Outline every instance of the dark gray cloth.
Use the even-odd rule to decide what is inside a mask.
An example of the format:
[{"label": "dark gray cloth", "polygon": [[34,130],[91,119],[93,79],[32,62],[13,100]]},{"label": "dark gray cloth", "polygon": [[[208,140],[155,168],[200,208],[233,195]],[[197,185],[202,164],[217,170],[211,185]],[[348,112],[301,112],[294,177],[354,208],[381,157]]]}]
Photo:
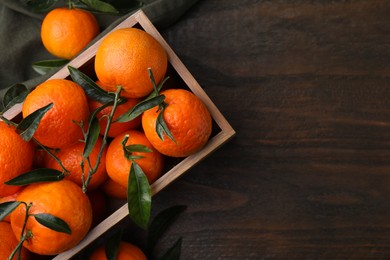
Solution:
[{"label": "dark gray cloth", "polygon": [[[3,96],[8,87],[16,83],[23,83],[29,88],[33,87],[47,79],[52,73],[41,76],[32,69],[32,64],[35,62],[50,59],[57,59],[44,49],[40,37],[40,27],[45,14],[31,12],[18,0],[0,0],[0,96]],[[142,1],[146,4],[141,8],[158,29],[166,28],[178,20],[197,0],[147,0],[149,1]],[[101,27],[101,33],[95,40],[99,39],[104,33],[135,12],[133,11],[123,16],[107,15],[96,15]]]}]

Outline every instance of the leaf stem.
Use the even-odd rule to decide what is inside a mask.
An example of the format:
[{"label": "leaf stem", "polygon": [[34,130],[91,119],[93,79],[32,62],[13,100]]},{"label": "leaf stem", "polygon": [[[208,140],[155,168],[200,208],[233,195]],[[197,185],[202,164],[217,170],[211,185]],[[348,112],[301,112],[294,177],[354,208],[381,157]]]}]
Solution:
[{"label": "leaf stem", "polygon": [[26,240],[32,237],[32,235],[31,231],[29,231],[24,235],[23,235],[18,243],[7,259],[8,260],[12,260],[16,253],[18,253],[18,260],[20,260],[21,255],[21,251],[22,245],[24,242]]},{"label": "leaf stem", "polygon": [[32,138],[35,143],[36,143],[56,161],[60,166],[65,176],[69,174],[69,172],[62,163],[60,159],[51,152],[50,149],[49,149],[41,143],[36,139],[34,137]]},{"label": "leaf stem", "polygon": [[120,93],[122,89],[122,88],[119,84],[117,90],[115,93],[114,103],[113,103],[111,112],[107,119],[107,123],[104,134],[102,140],[102,144],[99,151],[98,156],[96,163],[94,167],[92,167],[92,164],[90,160],[90,156],[88,156],[87,160],[89,168],[87,179],[84,182],[84,176],[83,179],[83,192],[86,192],[88,186],[91,180],[93,175],[97,170],[100,163],[101,158],[103,154],[104,149],[107,144],[107,139],[109,130],[116,110],[119,102],[120,101]]},{"label": "leaf stem", "polygon": [[29,204],[28,204],[22,201],[21,203],[25,205],[26,209],[25,218],[22,228],[19,242],[12,252],[11,253],[7,260],[12,260],[17,251],[18,253],[18,259],[20,259],[21,248],[24,241],[32,236],[32,235],[31,231],[27,231],[25,235],[24,233],[27,223],[29,215],[29,213],[28,212],[32,205],[31,201]]}]

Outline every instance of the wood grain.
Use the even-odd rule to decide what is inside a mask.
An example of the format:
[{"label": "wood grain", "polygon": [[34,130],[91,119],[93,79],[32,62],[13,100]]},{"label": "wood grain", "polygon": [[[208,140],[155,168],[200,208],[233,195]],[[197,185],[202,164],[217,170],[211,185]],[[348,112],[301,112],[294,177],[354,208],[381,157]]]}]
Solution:
[{"label": "wood grain", "polygon": [[363,1],[257,1],[210,0],[201,1],[176,24],[161,33],[238,133],[234,139],[157,196],[154,203],[156,212],[171,205],[184,204],[189,208],[169,231],[159,245],[159,253],[163,252],[179,238],[183,237],[182,259],[259,259],[266,258],[311,259],[390,258],[390,252],[390,140],[390,2],[371,0]]}]

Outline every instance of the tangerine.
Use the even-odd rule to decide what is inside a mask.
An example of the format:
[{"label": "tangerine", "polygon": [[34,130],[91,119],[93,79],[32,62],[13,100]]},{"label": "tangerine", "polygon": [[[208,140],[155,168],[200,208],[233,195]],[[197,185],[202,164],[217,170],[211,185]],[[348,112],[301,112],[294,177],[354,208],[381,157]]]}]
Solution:
[{"label": "tangerine", "polygon": [[[138,99],[128,99],[125,103],[118,105],[115,111],[112,122],[109,129],[108,134],[109,137],[115,137],[126,130],[135,129],[141,125],[141,117],[139,116],[130,121],[126,122],[114,122],[118,117],[133,108],[139,101]],[[99,118],[100,130],[100,135],[104,135],[107,123],[107,116],[109,116],[112,110],[112,106],[108,106],[100,111],[97,115],[98,120]],[[100,102],[93,100],[89,100],[89,104],[90,112],[102,106]]]},{"label": "tangerine", "polygon": [[0,121],[0,191],[0,197],[4,197],[15,193],[22,188],[19,186],[10,186],[3,183],[18,176],[32,169],[33,160],[34,154],[34,147],[32,143],[24,141],[21,137],[16,131],[15,127],[7,124],[3,121]]},{"label": "tangerine", "polygon": [[70,9],[65,7],[61,7],[51,10],[45,17],[42,23],[41,30],[41,39],[44,46],[50,53],[57,57],[70,60],[75,56],[95,38],[99,33],[99,26],[95,16],[91,13],[85,10],[74,8]]},{"label": "tangerine", "polygon": [[211,134],[212,128],[212,118],[207,108],[199,98],[191,92],[183,89],[169,89],[161,92],[165,97],[166,108],[163,111],[163,118],[175,141],[171,140],[164,132],[164,140],[161,140],[156,131],[156,124],[157,118],[161,111],[158,106],[145,111],[142,116],[142,126],[146,136],[153,146],[162,154],[172,157],[185,157],[199,151],[207,142]]},{"label": "tangerine", "polygon": [[[61,162],[65,168],[70,173],[64,177],[76,183],[78,186],[83,187],[83,172],[81,166],[81,162],[84,162],[84,180],[86,180],[90,169],[87,160],[83,156],[84,146],[85,148],[85,142],[78,142],[74,144],[66,147],[62,149],[55,153],[56,156]],[[100,163],[99,164],[96,171],[93,175],[88,185],[88,189],[92,190],[97,188],[106,180],[107,176],[105,163],[106,157],[107,145],[103,150],[100,160],[98,161],[99,152],[103,142],[103,138],[99,137],[89,156],[91,164],[91,167],[95,167],[96,163]],[[62,168],[54,158],[50,156],[45,156],[45,167],[62,171]]]},{"label": "tangerine", "polygon": [[156,82],[159,83],[164,77],[167,70],[167,64],[168,64],[166,51],[160,43],[148,33],[142,30],[134,28],[122,28],[114,31],[108,34],[102,41],[97,50],[95,60],[95,70],[97,77],[102,84],[102,88],[110,92],[115,92],[118,85],[122,86],[123,91],[121,93],[124,97],[133,98],[138,98],[146,96],[154,89],[148,73],[148,67],[152,70]]},{"label": "tangerine", "polygon": [[137,156],[143,156],[143,158],[134,159],[143,171],[150,183],[152,183],[162,175],[164,160],[163,156],[153,147],[146,137],[143,132],[136,130],[130,130],[124,132],[113,139],[108,148],[106,158],[106,168],[108,176],[115,182],[128,189],[128,180],[132,162],[125,157],[122,142],[125,136],[130,135],[125,146],[138,144],[146,146],[153,151],[151,152],[133,152],[132,155]]},{"label": "tangerine", "polygon": [[[122,241],[121,241],[119,245],[118,252],[116,258],[118,260],[145,260],[147,259],[145,255],[142,250],[138,247],[128,242]],[[90,257],[90,260],[107,260],[107,258],[105,250],[105,246],[104,245],[99,247],[93,251]]]},{"label": "tangerine", "polygon": [[27,95],[22,108],[22,113],[24,118],[39,109],[53,102],[53,107],[43,116],[35,133],[34,136],[40,143],[48,147],[55,148],[62,148],[72,144],[83,138],[83,133],[81,127],[76,122],[87,122],[89,114],[89,110],[87,98],[81,86],[69,80],[63,79],[52,79],[46,81],[39,85]]},{"label": "tangerine", "polygon": [[102,190],[108,197],[117,199],[122,200],[128,199],[127,198],[127,188],[114,181],[109,177],[102,185],[101,188]]},{"label": "tangerine", "polygon": [[[2,221],[0,221],[0,259],[8,259],[12,252],[16,247],[18,243],[18,241],[13,232],[10,223]],[[21,260],[25,260],[29,259],[29,255],[30,255],[27,249],[22,247],[21,252]],[[13,260],[19,259],[18,258],[18,253],[16,253],[12,259]]]},{"label": "tangerine", "polygon": [[[86,194],[82,192],[79,186],[71,181],[65,180],[53,182],[45,182],[28,185],[17,197],[17,201],[21,201],[33,205],[28,209],[29,216],[25,225],[25,232],[31,232],[31,235],[22,245],[32,252],[42,255],[54,255],[65,251],[77,245],[85,236],[90,228],[92,221],[92,211],[90,202]],[[48,228],[39,223],[33,215],[42,213],[49,214],[65,221],[71,229],[71,234],[56,231]],[[21,203],[11,214],[11,225],[14,233],[19,240],[25,221],[26,213],[26,206]]]}]

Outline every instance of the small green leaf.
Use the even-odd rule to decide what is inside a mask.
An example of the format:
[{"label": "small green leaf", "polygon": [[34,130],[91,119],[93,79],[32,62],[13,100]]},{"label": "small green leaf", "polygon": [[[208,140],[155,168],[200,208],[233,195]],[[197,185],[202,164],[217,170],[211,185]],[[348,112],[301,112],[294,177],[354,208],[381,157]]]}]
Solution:
[{"label": "small green leaf", "polygon": [[90,155],[98,139],[100,132],[100,127],[99,120],[95,117],[94,116],[91,122],[90,122],[87,135],[84,149],[83,153],[83,157],[86,158]]},{"label": "small green leaf", "polygon": [[175,142],[175,140],[173,136],[165,122],[163,116],[164,109],[163,107],[157,117],[156,122],[156,132],[159,137],[163,142],[164,140],[164,134],[168,136],[171,140]]},{"label": "small green leaf", "polygon": [[176,242],[163,256],[160,260],[178,260],[180,259],[182,243],[182,238],[179,238]]},{"label": "small green leaf", "polygon": [[179,216],[182,213],[186,210],[187,206],[181,205],[177,205],[166,209],[160,212],[152,221],[149,227],[148,234],[148,252],[152,252],[157,242],[165,232],[174,222]]},{"label": "small green leaf", "polygon": [[45,60],[36,62],[32,64],[32,68],[38,73],[41,75],[43,75],[55,69],[61,68],[69,62],[69,60],[61,59],[55,59],[53,60]]},{"label": "small green leaf", "polygon": [[23,0],[23,2],[31,11],[36,12],[45,12],[55,5],[58,0]]},{"label": "small green leaf", "polygon": [[50,214],[42,213],[38,214],[33,214],[34,217],[39,223],[48,228],[55,231],[68,234],[72,234],[72,231],[67,223],[63,220]]},{"label": "small green leaf", "polygon": [[20,84],[18,83],[13,85],[8,89],[4,95],[3,100],[3,105],[4,107],[3,112],[7,111],[10,108],[16,104],[21,103],[24,101],[29,92],[27,88],[24,84]]},{"label": "small green leaf", "polygon": [[47,111],[51,109],[53,107],[53,103],[51,103],[35,111],[26,117],[18,124],[17,129],[19,133],[23,140],[28,141],[32,138],[35,132],[39,125],[40,121]]},{"label": "small green leaf", "polygon": [[148,147],[144,145],[138,144],[131,144],[133,145],[129,145],[125,147],[126,151],[130,153],[137,152],[153,152],[153,150]]},{"label": "small green leaf", "polygon": [[105,247],[105,251],[107,259],[108,260],[115,260],[117,259],[117,255],[119,250],[119,246],[122,238],[122,231],[121,231],[119,232],[118,232],[108,239],[108,240]]},{"label": "small green leaf", "polygon": [[28,172],[22,174],[4,183],[8,185],[19,186],[21,186],[39,182],[46,182],[57,181],[61,180],[65,177],[63,173],[60,171],[54,169],[44,168],[38,168],[40,169],[35,169]]},{"label": "small green leaf", "polygon": [[126,122],[130,121],[140,115],[145,111],[154,107],[160,104],[165,100],[165,96],[164,95],[160,95],[155,97],[148,99],[142,101],[133,107],[133,108],[126,112],[116,119],[117,122]]},{"label": "small green leaf", "polygon": [[93,10],[96,11],[109,14],[118,14],[119,12],[115,7],[103,1],[97,0],[79,0]]},{"label": "small green leaf", "polygon": [[113,102],[115,98],[115,96],[111,94],[110,94],[102,89],[90,78],[85,74],[80,71],[74,67],[68,66],[69,71],[73,81],[80,85],[84,90],[88,97],[97,101],[104,104],[109,102]]},{"label": "small green leaf", "polygon": [[146,230],[149,224],[151,209],[151,189],[148,180],[140,166],[136,162],[132,161],[128,183],[127,198],[128,196],[128,206],[130,218],[140,227]]},{"label": "small green leaf", "polygon": [[22,202],[16,201],[8,201],[10,202],[5,202],[0,204],[0,221],[1,221],[8,215],[18,207],[21,203]]}]

